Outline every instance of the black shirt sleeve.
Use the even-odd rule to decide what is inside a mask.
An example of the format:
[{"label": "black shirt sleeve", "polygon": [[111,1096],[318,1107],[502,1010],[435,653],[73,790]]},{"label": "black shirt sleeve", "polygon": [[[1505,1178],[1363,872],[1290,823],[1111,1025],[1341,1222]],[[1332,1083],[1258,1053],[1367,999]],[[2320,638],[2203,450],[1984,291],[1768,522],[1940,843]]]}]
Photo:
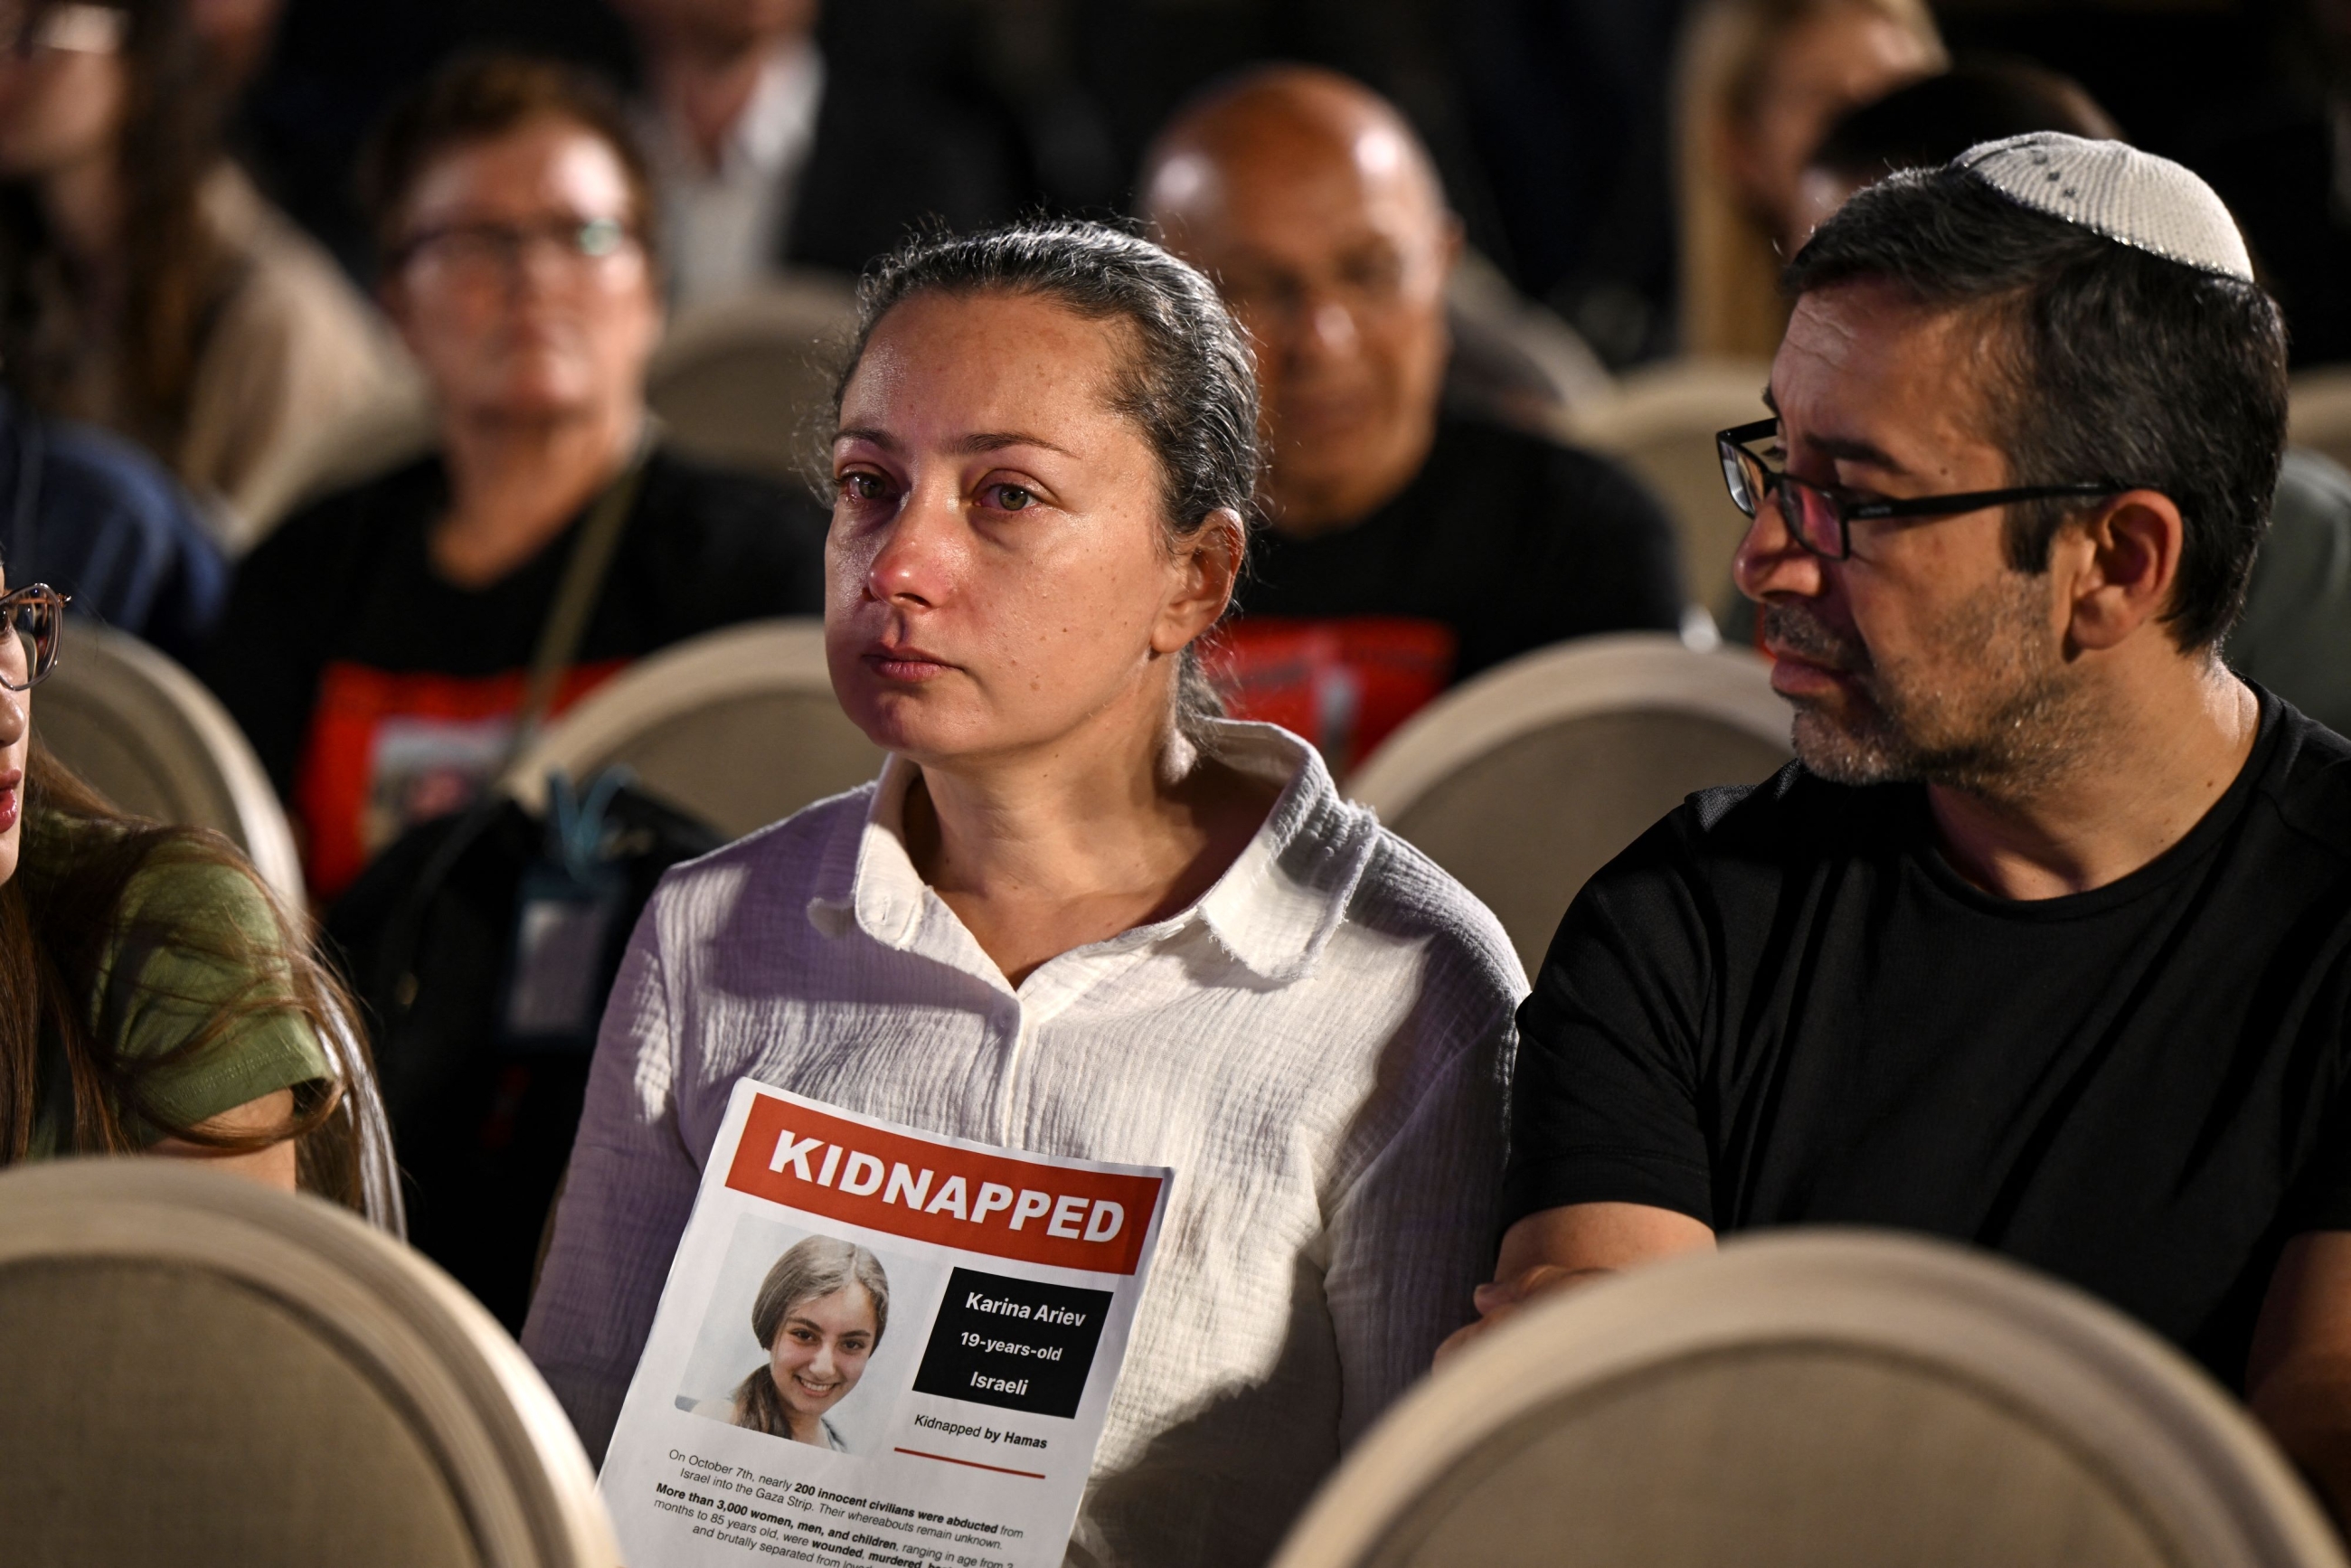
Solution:
[{"label": "black shirt sleeve", "polygon": [[335,621],[352,570],[337,546],[349,532],[333,501],[283,524],[239,564],[218,629],[200,673],[244,731],[282,800],[290,800]]},{"label": "black shirt sleeve", "polygon": [[[640,509],[606,589],[605,607],[627,599],[633,617],[653,614],[656,624],[611,632],[622,640],[656,631],[655,646],[751,620],[823,613],[823,547],[831,514],[804,489],[742,472],[705,465],[661,448],[649,467]],[[611,640],[590,636],[591,647]]]},{"label": "black shirt sleeve", "polygon": [[[1678,631],[1685,604],[1672,527],[1661,506],[1630,474],[1603,456],[1526,434],[1458,422],[1448,424],[1415,494],[1434,497],[1433,516],[1444,528],[1429,542],[1443,557],[1435,570],[1461,597],[1450,617],[1461,631],[1461,651],[1454,679],[1467,679],[1510,657],[1575,638],[1620,631]],[[1468,582],[1457,576],[1465,562],[1475,562]],[[1485,548],[1464,549],[1472,539]]]},{"label": "black shirt sleeve", "polygon": [[1542,1209],[1591,1202],[1629,1202],[1667,1208],[1714,1225],[1709,1147],[1702,1119],[1701,1057],[1713,964],[1704,904],[1686,846],[1692,807],[1685,806],[1654,828],[1585,885],[1566,915],[1520,1015],[1520,1043],[1512,1101],[1512,1139],[1504,1204],[1506,1225]]},{"label": "black shirt sleeve", "polygon": [[1603,456],[1571,448],[1557,448],[1548,456],[1547,486],[1552,515],[1547,533],[1551,543],[1539,572],[1534,613],[1544,643],[1610,631],[1678,630],[1686,602],[1672,523],[1660,504],[1632,475]]},{"label": "black shirt sleeve", "polygon": [[[2289,1186],[2280,1217],[2278,1234],[2285,1238],[2318,1231],[2351,1231],[2351,1092],[2338,1092],[2325,1115],[2324,1129],[2313,1142],[2314,1152]],[[2336,1040],[2342,1041],[2351,1019],[2337,1026]]]}]

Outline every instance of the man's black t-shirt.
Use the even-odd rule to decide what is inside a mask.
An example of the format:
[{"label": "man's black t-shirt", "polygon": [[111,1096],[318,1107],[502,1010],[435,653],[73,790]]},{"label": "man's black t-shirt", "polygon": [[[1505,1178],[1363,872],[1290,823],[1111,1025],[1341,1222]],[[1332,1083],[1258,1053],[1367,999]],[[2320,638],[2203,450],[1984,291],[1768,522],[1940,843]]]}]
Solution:
[{"label": "man's black t-shirt", "polygon": [[[372,856],[411,824],[460,806],[503,755],[525,678],[586,511],[528,561],[479,591],[453,585],[430,564],[428,530],[449,505],[447,475],[431,457],[320,501],[277,529],[242,565],[204,674],[248,737],[300,827],[314,894],[331,900]],[[630,661],[700,632],[751,619],[821,612],[824,513],[804,492],[752,476],[704,465],[657,448],[651,456],[558,706],[566,706]]]},{"label": "man's black t-shirt", "polygon": [[1508,1218],[1577,1202],[1625,1201],[1685,1212],[1723,1231],[1791,1223],[1858,1224],[1922,1230],[1995,1249],[2076,1283],[2165,1333],[2231,1385],[2241,1385],[2253,1322],[2283,1240],[2309,1229],[2351,1228],[2351,1125],[2346,1125],[2346,1010],[2351,999],[2351,745],[2263,693],[2261,734],[2241,777],[2191,832],[2155,862],[2107,887],[2047,901],[2003,901],[1965,883],[1938,853],[1921,786],[1835,786],[1793,765],[1764,785],[1695,795],[1590,883],[1567,914],[1522,1014]]},{"label": "man's black t-shirt", "polygon": [[1315,740],[1341,764],[1364,757],[1384,735],[1443,688],[1522,653],[1574,637],[1609,631],[1677,629],[1684,605],[1671,524],[1655,498],[1606,459],[1499,425],[1446,415],[1423,466],[1403,491],[1358,524],[1301,539],[1263,529],[1251,542],[1251,567],[1237,595],[1238,617],[1223,630],[1210,666],[1244,716],[1280,722]]}]

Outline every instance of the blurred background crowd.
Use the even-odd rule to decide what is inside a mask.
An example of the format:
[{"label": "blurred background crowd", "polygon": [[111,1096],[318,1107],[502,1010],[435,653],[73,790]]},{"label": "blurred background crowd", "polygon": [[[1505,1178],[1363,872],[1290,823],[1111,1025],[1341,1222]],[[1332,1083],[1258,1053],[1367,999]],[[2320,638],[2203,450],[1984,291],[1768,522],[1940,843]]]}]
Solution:
[{"label": "blurred background crowd", "polygon": [[[1768,351],[1773,341],[1731,314],[1726,259],[1792,214],[1802,161],[1841,111],[1957,58],[2030,61],[2073,78],[2135,143],[2188,162],[2224,190],[2280,285],[2323,283],[2347,217],[2335,181],[2342,74],[2351,68],[2351,12],[2329,0],[1945,0],[1945,4],[1760,4],[1708,7],[1683,0],[881,0],[821,7],[812,0],[504,0],[360,7],[318,0],[191,0],[193,26],[236,89],[229,143],[278,204],[362,277],[370,261],[350,182],[355,151],[392,93],[456,49],[507,46],[590,63],[651,109],[664,171],[706,176],[720,148],[806,168],[806,183],[771,236],[778,259],[854,271],[913,212],[935,211],[957,226],[1037,208],[1103,214],[1130,208],[1141,152],[1179,101],[1217,76],[1260,58],[1303,60],[1344,71],[1396,102],[1428,142],[1471,247],[1527,297],[1554,309],[1614,368],[1689,350]],[[2346,357],[2340,302],[2294,298],[2298,362]],[[805,100],[756,127],[729,113],[763,70],[782,83],[759,95]],[[673,281],[684,298],[726,283],[725,269],[684,262]]]},{"label": "blurred background crowd", "polygon": [[[821,611],[830,377],[862,268],[915,230],[1061,214],[1141,225],[1213,277],[1257,350],[1269,462],[1250,570],[1207,665],[1232,707],[1305,734],[1343,778],[1443,689],[1531,650],[1607,631],[1675,631],[1695,647],[1752,637],[1729,571],[1744,522],[1725,498],[1709,432],[1750,420],[1786,316],[1778,269],[1854,190],[1993,138],[2043,129],[2129,141],[2202,172],[2231,205],[2291,331],[2296,439],[2231,660],[2326,723],[2351,727],[2351,0],[0,0],[0,553],[11,586],[42,580],[196,670],[246,734],[295,825],[310,899],[357,961],[401,1122],[400,1013],[418,1005],[409,894],[454,874],[457,839],[410,837],[465,815],[534,728],[642,656],[716,629]],[[557,1131],[496,1249],[503,1284],[459,1272],[511,1317],[571,1121],[560,1105],[538,1118]],[[469,1148],[507,1136],[527,1086],[487,1080]],[[672,859],[713,841],[678,827]]]}]

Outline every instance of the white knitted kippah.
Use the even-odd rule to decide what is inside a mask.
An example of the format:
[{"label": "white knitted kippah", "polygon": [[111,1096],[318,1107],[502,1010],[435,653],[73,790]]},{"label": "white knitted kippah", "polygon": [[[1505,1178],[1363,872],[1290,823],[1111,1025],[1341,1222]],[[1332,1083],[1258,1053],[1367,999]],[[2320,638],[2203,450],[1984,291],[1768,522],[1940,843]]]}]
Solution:
[{"label": "white knitted kippah", "polygon": [[2253,277],[2249,253],[2234,220],[2218,195],[2202,179],[2182,165],[2116,141],[2088,140],[2058,132],[2038,131],[1977,145],[1955,159],[1955,166],[1970,170],[2017,203],[2119,242],[2202,270],[2252,282]]}]

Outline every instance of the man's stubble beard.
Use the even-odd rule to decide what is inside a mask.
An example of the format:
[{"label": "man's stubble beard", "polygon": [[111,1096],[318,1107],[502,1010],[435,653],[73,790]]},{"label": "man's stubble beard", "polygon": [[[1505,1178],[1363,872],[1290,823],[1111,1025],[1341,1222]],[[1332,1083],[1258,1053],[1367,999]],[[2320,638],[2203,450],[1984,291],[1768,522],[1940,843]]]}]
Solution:
[{"label": "man's stubble beard", "polygon": [[2072,768],[2085,750],[2089,730],[2085,695],[2048,629],[2047,577],[2009,570],[1929,630],[1923,653],[1892,666],[1879,664],[1856,640],[1835,633],[1799,605],[1768,606],[1763,613],[1772,642],[1847,673],[1854,706],[1842,715],[1816,704],[1796,703],[1793,747],[1808,770],[1832,781],[1857,785],[1911,780],[1989,795],[2011,796],[2036,791]]}]

